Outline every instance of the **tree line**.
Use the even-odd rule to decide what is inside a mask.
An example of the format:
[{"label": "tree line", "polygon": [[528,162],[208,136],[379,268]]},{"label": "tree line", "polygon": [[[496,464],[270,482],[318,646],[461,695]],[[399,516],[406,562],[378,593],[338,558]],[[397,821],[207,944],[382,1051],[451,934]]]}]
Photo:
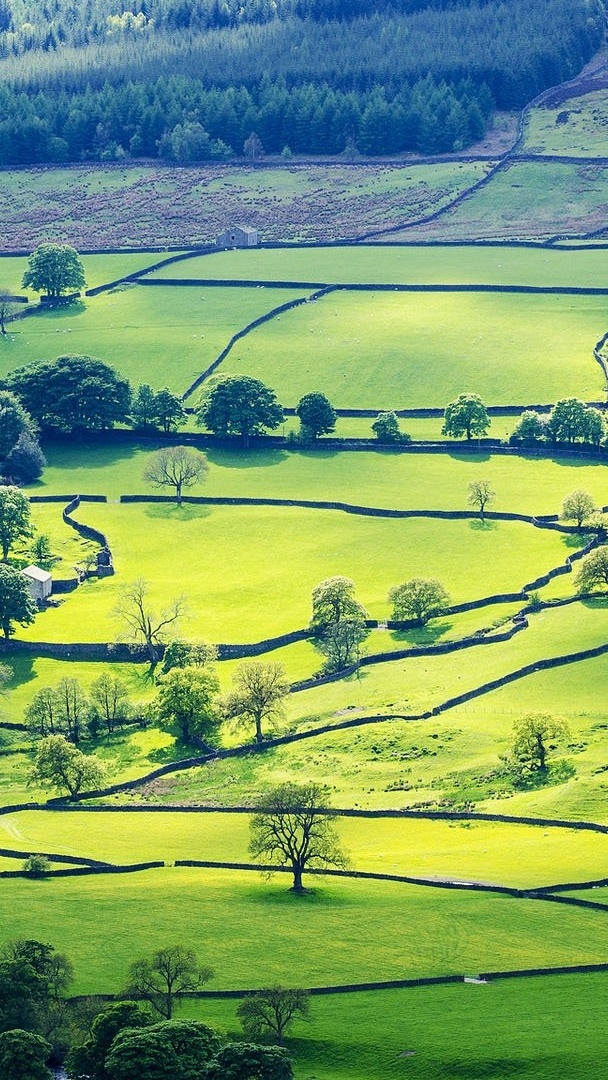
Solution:
[{"label": "tree line", "polygon": [[428,75],[400,88],[332,88],[327,82],[288,87],[283,79],[264,79],[255,88],[206,88],[200,81],[183,76],[165,76],[147,85],[131,80],[113,87],[72,91],[41,89],[31,96],[5,85],[0,88],[0,166],[89,160],[121,160],[127,157],[153,157],[184,164],[227,159],[237,155],[255,161],[262,153],[336,155],[344,152],[371,155],[397,154],[408,151],[430,154],[462,149],[483,136],[493,110],[493,97],[485,84],[477,85],[468,77],[449,82]]}]

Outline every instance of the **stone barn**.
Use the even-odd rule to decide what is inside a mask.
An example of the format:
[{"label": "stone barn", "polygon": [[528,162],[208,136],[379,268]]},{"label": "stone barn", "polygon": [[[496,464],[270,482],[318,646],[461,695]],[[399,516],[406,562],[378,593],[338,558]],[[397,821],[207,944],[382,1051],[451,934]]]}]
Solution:
[{"label": "stone barn", "polygon": [[220,233],[215,241],[218,248],[246,248],[259,246],[259,235],[257,229],[249,227],[238,226],[234,226]]},{"label": "stone barn", "polygon": [[52,577],[51,573],[35,565],[30,565],[22,570],[22,573],[26,579],[28,590],[33,600],[39,603],[43,603],[50,595],[52,590]]}]

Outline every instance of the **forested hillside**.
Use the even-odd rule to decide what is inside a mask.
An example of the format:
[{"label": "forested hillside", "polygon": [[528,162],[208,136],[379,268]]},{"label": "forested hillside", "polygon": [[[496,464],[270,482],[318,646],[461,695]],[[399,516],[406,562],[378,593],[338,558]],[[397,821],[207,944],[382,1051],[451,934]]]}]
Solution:
[{"label": "forested hillside", "polygon": [[603,41],[605,17],[600,0],[494,0],[465,3],[454,0],[292,0],[196,0],[137,0],[127,12],[117,0],[91,0],[76,7],[57,0],[38,5],[31,0],[0,0],[0,166],[153,155],[187,163],[242,154],[245,141],[255,132],[246,152],[253,158],[259,152],[330,154],[355,151],[375,155],[413,151],[440,153],[465,148],[483,135],[493,108],[519,108],[546,87],[575,75]]}]

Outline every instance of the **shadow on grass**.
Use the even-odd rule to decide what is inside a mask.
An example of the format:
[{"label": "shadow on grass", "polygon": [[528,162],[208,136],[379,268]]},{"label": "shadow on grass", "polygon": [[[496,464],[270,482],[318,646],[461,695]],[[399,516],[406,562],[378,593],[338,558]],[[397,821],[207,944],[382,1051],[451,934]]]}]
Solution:
[{"label": "shadow on grass", "polygon": [[469,521],[469,527],[472,531],[481,532],[488,532],[496,530],[500,523],[496,521],[485,519],[477,518]]},{"label": "shadow on grass", "polygon": [[226,468],[243,469],[268,467],[282,464],[290,456],[286,450],[276,449],[269,449],[222,448],[213,447],[205,450],[209,462]]},{"label": "shadow on grass", "polygon": [[439,620],[433,620],[424,626],[407,630],[393,631],[390,634],[390,638],[396,642],[401,643],[405,646],[410,645],[424,645],[433,643],[453,629],[453,622],[445,619],[443,621]]},{"label": "shadow on grass", "polygon": [[130,505],[143,506],[145,516],[151,519],[185,522],[189,521],[209,518],[213,512],[220,508],[205,505],[184,503],[179,507],[175,501],[171,503],[139,503]]}]

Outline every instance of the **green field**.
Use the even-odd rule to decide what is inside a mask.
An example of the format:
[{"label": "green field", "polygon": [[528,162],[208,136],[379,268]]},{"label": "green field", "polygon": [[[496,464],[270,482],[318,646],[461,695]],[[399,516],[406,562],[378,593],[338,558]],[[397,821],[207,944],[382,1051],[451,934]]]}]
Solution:
[{"label": "green field", "polygon": [[[222,507],[164,504],[83,504],[75,516],[103,532],[109,540],[117,573],[112,579],[90,580],[63,600],[59,607],[43,611],[22,636],[33,641],[113,640],[121,628],[111,616],[122,585],[143,577],[150,582],[150,598],[158,606],[174,596],[188,596],[187,634],[218,641],[252,641],[300,628],[309,622],[311,589],[320,581],[334,574],[343,574],[356,580],[360,597],[373,619],[390,617],[387,595],[390,586],[418,575],[440,577],[455,603],[497,593],[519,591],[524,584],[562,562],[582,542],[576,537],[538,529],[521,522],[444,521],[439,532],[436,522],[426,518],[400,519],[355,516],[332,510],[310,510],[294,507]],[[162,555],[169,550],[179,526],[181,558],[168,566]],[[290,537],[298,536],[298,565],[294,567]],[[383,551],[382,560],[369,560],[369,548]],[[477,583],[471,588],[470,572],[473,551]],[[162,577],[157,568],[164,563]]]},{"label": "green field", "polygon": [[[379,508],[467,510],[467,490],[470,480],[489,477],[496,492],[495,510],[532,514],[558,514],[565,495],[582,485],[601,505],[608,503],[608,487],[604,462],[573,456],[502,455],[467,451],[465,443],[460,451],[453,450],[447,455],[363,451],[354,455],[325,449],[294,451],[272,450],[208,449],[209,472],[206,484],[191,489],[192,494],[216,497],[295,498],[326,501],[335,500]],[[97,441],[62,441],[44,447],[49,462],[41,481],[28,488],[31,495],[76,493],[105,494],[112,500],[123,494],[155,492],[143,479],[149,451],[161,442],[144,443],[133,440],[101,444]],[[90,507],[83,503],[78,515],[88,523]],[[403,420],[402,427],[407,428],[411,421]],[[61,514],[59,505],[51,513]]]},{"label": "green field", "polygon": [[[81,744],[104,762],[108,784],[137,778],[139,787],[107,798],[113,812],[32,809],[0,814],[0,849],[49,852],[122,864],[159,859],[164,867],[142,873],[0,882],[0,939],[35,937],[69,954],[77,971],[74,993],[114,993],[124,984],[129,963],[166,944],[189,943],[217,970],[210,989],[246,989],[271,984],[318,986],[606,961],[605,913],[546,901],[439,887],[452,880],[526,889],[606,877],[606,834],[569,828],[487,821],[337,817],[336,826],[354,871],[431,879],[430,887],[376,879],[309,877],[310,895],[295,898],[284,873],[266,881],[254,870],[175,868],[176,859],[248,862],[249,813],[212,812],[247,805],[285,779],[328,784],[334,807],[375,809],[463,809],[542,818],[607,822],[606,656],[539,671],[444,710],[449,699],[546,659],[605,645],[608,640],[608,600],[600,597],[530,614],[527,627],[506,641],[491,640],[510,627],[523,599],[432,619],[426,627],[397,632],[374,628],[365,645],[368,655],[453,641],[483,632],[485,644],[363,665],[355,675],[290,694],[275,733],[302,732],[305,739],[180,770],[146,784],[150,770],[203,752],[155,727],[131,727]],[[156,610],[181,593],[189,608],[179,636],[225,643],[258,641],[308,624],[312,586],[334,573],[352,577],[370,618],[387,619],[389,586],[413,576],[438,577],[455,603],[515,591],[562,562],[588,539],[519,522],[376,517],[318,508],[118,502],[120,495],[153,493],[143,476],[150,455],[163,441],[117,437],[49,441],[45,473],[29,494],[103,493],[108,503],[82,503],[74,516],[108,535],[117,575],[86,582],[16,635],[28,642],[114,641],[122,629],[112,613],[121,586],[143,577]],[[547,403],[568,395],[601,400],[604,380],[591,350],[605,330],[605,297],[441,292],[420,294],[343,291],[283,314],[236,343],[221,372],[247,371],[269,383],[287,406],[312,389],[324,390],[338,408],[439,408],[463,390],[478,391],[489,404]],[[501,1076],[529,1080],[596,1076],[604,1045],[590,1014],[606,994],[606,977],[594,975],[315,998],[311,1026],[295,1025],[290,1040],[297,1080],[483,1080]],[[566,494],[582,487],[607,506],[606,464],[583,456],[494,454],[465,446],[447,454],[210,446],[208,480],[192,489],[193,496],[336,501],[384,509],[465,510],[471,480],[490,479],[498,511],[557,515]],[[119,288],[64,311],[28,317],[0,345],[0,374],[37,356],[84,351],[112,363],[132,380],[183,391],[247,322],[307,290],[210,286]],[[603,282],[603,251],[445,246],[233,251],[181,261],[158,276],[366,283],[503,284],[592,287]],[[290,170],[216,170],[136,170],[143,198],[154,176],[156,207],[182,193],[183,209],[200,202],[187,243],[200,239],[203,203],[212,229],[221,198],[259,197],[275,210],[276,235],[310,236],[318,225],[303,222],[314,170]],[[348,166],[335,171],[331,230],[411,218],[488,165],[451,165],[404,170],[369,167],[355,205]],[[35,692],[68,675],[87,688],[105,670],[121,675],[135,703],[149,702],[158,690],[150,665],[54,660],[16,651],[5,657],[14,672],[0,703],[0,722],[20,722]],[[520,785],[505,763],[515,721],[530,711],[549,711],[568,720],[570,734],[550,752],[548,775]],[[27,783],[33,747],[29,733],[0,727],[0,805],[44,803],[51,793]],[[79,191],[75,221],[82,230],[91,199],[113,224],[108,198],[137,197],[129,172],[54,171],[60,192]],[[50,536],[57,578],[69,577],[89,546],[61,520],[62,503],[32,504],[35,526]],[[321,656],[308,640],[262,654],[284,665],[290,681],[308,678],[321,667]],[[88,282],[99,283],[153,263],[156,254],[87,257]],[[502,184],[535,169],[524,162],[504,172],[446,219],[446,237],[477,199],[499,232],[503,225],[489,204]],[[190,1002],[184,1012],[234,1029],[236,1001]],[[502,211],[507,232],[532,215],[529,180]],[[402,419],[401,427],[417,438],[440,438],[441,419]],[[575,575],[563,575],[539,590],[541,599],[573,596]],[[250,740],[251,732],[227,722],[217,741],[226,750]],[[342,418],[338,435],[369,436],[371,418]],[[494,419],[489,435],[507,439],[515,417]],[[237,660],[217,665],[222,689],[228,689]],[[537,233],[543,234],[557,196],[548,191]],[[20,868],[21,858],[0,855],[0,871]],[[24,260],[11,259],[5,266],[17,284]],[[33,173],[31,181],[42,201],[45,177]],[[571,892],[602,903],[603,890]],[[161,808],[145,815],[132,809],[140,803]],[[358,212],[374,199],[377,217]]]},{"label": "green field", "polygon": [[526,152],[531,153],[600,157],[608,155],[608,93],[605,88],[577,97],[568,98],[557,105],[532,109],[527,113],[525,130],[524,147]]},{"label": "green field", "polygon": [[[457,985],[316,997],[311,1004],[312,1023],[297,1023],[287,1044],[296,1057],[295,1073],[298,1080],[342,1080],[359,1075],[374,1080],[445,1080],[450,1077],[484,1080],[488,1077],[517,1076],[518,1080],[552,1080],[559,1075],[575,1080],[589,1080],[608,1052],[605,1026],[597,1022],[608,1002],[608,979],[605,973],[497,981],[489,985]],[[189,1006],[187,1014],[224,1028],[233,1033],[239,1030],[235,1015],[237,1002],[207,1000]]]},{"label": "green field", "polygon": [[[531,888],[555,884],[555,864],[559,860],[563,880],[590,880],[604,875],[608,837],[569,829],[550,829],[490,822],[452,822],[404,819],[356,819],[344,817],[337,819],[337,828],[353,870],[439,879],[447,879]],[[103,813],[29,811],[0,817],[0,847],[39,850],[124,864],[157,860],[196,859],[229,862],[248,862],[249,815],[224,813]]]},{"label": "green field", "polygon": [[492,165],[492,161],[455,161],[434,164],[320,165],[297,164],[273,166],[199,166],[174,168],[162,165],[92,165],[4,172],[0,209],[3,226],[3,247],[12,251],[30,250],[43,240],[66,241],[83,250],[104,247],[130,248],[145,245],[180,247],[213,241],[220,231],[251,213],[266,240],[330,239],[361,234],[371,227],[381,228],[416,219],[448,203],[462,191],[481,179]]},{"label": "green field", "polygon": [[390,241],[406,240],[535,239],[546,239],[555,235],[576,235],[602,228],[605,224],[607,166],[599,163],[579,164],[514,160],[492,177],[491,181],[454,208],[449,210],[436,221],[399,233],[390,233]]},{"label": "green field", "polygon": [[443,407],[465,390],[478,393],[487,404],[527,406],[573,396],[599,401],[606,381],[593,357],[593,348],[605,327],[605,299],[598,297],[439,293],[409,294],[340,292],[282,314],[238,341],[222,365],[221,372],[251,374],[273,387],[283,405],[294,406],[302,395],[313,389],[323,391],[336,407],[385,409]]},{"label": "green field", "polygon": [[0,344],[0,375],[38,358],[81,353],[95,356],[114,367],[134,384],[148,382],[155,388],[166,386],[180,395],[227,345],[232,335],[249,321],[302,293],[283,290],[172,288],[147,288],[125,285],[96,297],[48,312],[37,313],[11,325],[9,334]]},{"label": "green field", "polygon": [[152,272],[147,277],[167,280],[179,278],[217,280],[303,281],[323,284],[499,284],[508,285],[597,287],[602,280],[605,257],[601,249],[579,251],[575,258],[564,250],[502,245],[471,246],[425,245],[396,246],[365,244],[354,248],[336,246],[313,248],[291,246],[287,248],[222,251],[208,255],[188,258]]},{"label": "green field", "polygon": [[[603,962],[606,953],[608,928],[601,914],[489,894],[460,892],[376,881],[322,880],[303,904],[290,894],[283,874],[269,884],[252,872],[167,868],[130,875],[106,875],[42,882],[5,880],[2,894],[12,913],[10,926],[2,925],[1,939],[26,936],[34,925],[38,937],[71,954],[77,973],[75,993],[119,990],[131,961],[168,943],[168,925],[172,942],[191,941],[216,969],[215,989],[292,982],[296,968],[301,985],[320,985],[539,965]],[[109,926],[116,929],[111,950],[104,947]]]}]

